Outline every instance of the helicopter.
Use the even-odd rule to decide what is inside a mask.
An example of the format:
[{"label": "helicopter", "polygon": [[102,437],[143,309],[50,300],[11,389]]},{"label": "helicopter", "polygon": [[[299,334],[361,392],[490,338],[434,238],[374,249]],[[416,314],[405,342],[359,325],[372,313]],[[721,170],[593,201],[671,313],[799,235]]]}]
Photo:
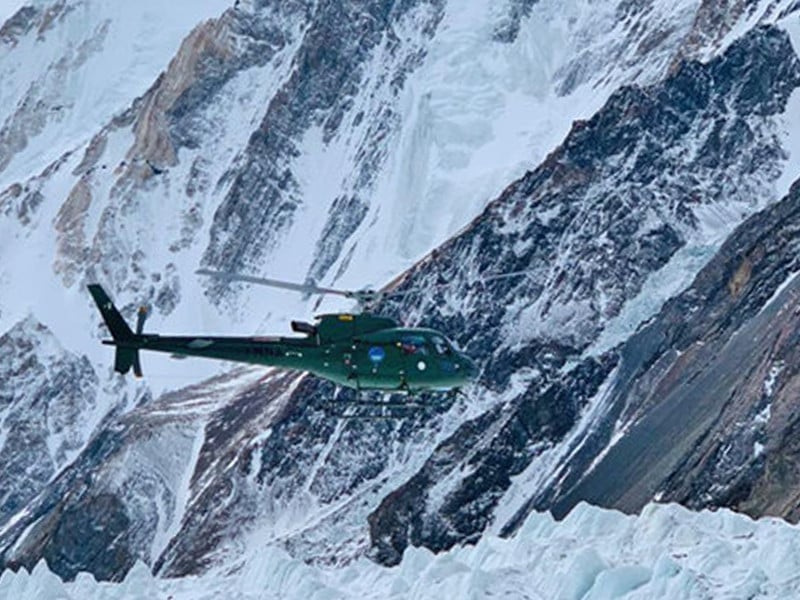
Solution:
[{"label": "helicopter", "polygon": [[[322,314],[316,317],[316,322],[291,321],[291,329],[300,336],[255,336],[219,337],[202,335],[168,336],[143,332],[147,312],[144,307],[139,309],[135,330],[131,329],[101,285],[95,283],[87,286],[112,337],[101,342],[116,347],[114,370],[124,375],[132,369],[137,378],[143,375],[139,354],[143,350],[169,353],[176,357],[196,356],[303,371],[341,386],[359,391],[372,390],[391,393],[454,392],[473,381],[478,373],[475,363],[458,349],[445,335],[435,329],[401,326],[393,319],[368,312]],[[336,294],[356,301],[360,308],[370,308],[380,299],[394,294],[365,289],[355,291],[321,287],[235,273],[200,269],[195,273],[229,281],[239,281],[292,290],[308,294]]]}]

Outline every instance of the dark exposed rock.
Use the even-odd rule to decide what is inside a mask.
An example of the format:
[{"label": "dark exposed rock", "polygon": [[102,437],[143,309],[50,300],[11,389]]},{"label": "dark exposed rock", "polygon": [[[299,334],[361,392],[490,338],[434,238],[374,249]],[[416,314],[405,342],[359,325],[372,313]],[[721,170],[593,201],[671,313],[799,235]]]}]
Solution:
[{"label": "dark exposed rock", "polygon": [[[696,52],[705,50],[709,47],[720,43],[742,17],[751,18],[758,9],[764,10],[758,1],[750,0],[703,0],[697,9],[692,27],[687,37],[683,53],[691,55]],[[768,16],[772,14],[776,8],[775,3],[771,3],[764,12]]]},{"label": "dark exposed rock", "polygon": [[[464,425],[435,450],[422,469],[405,484],[384,498],[377,510],[368,517],[373,545],[370,556],[382,564],[395,565],[399,562],[407,545],[424,546],[434,551],[447,549],[458,543],[474,541],[493,519],[493,510],[514,476],[519,474],[537,454],[561,441],[577,420],[580,413],[614,366],[613,357],[603,362],[589,361],[543,391],[539,391],[535,383],[509,406],[499,407]],[[441,498],[432,497],[438,483],[453,477],[460,482],[453,488],[436,492],[445,496]],[[486,430],[493,432],[487,440]]]},{"label": "dark exposed rock", "polygon": [[[4,465],[0,473],[0,523],[4,523],[19,511],[26,507],[48,482],[71,458],[71,454],[80,450],[90,432],[85,431],[81,416],[91,413],[95,409],[97,377],[86,358],[74,356],[60,348],[48,329],[29,317],[0,337],[0,419],[7,433],[0,445],[0,464]],[[52,440],[50,448],[47,442],[48,438]]]},{"label": "dark exposed rock", "polygon": [[55,0],[49,3],[40,3],[36,5],[25,5],[18,9],[13,15],[0,25],[0,41],[5,45],[15,46],[20,38],[36,29],[38,40],[44,39],[46,33],[50,30],[75,7],[65,0]]},{"label": "dark exposed rock", "polygon": [[776,293],[800,267],[797,250],[800,243],[800,186],[795,185],[788,197],[742,224],[684,294],[668,302],[658,316],[620,348],[621,367],[611,396],[619,418],[628,430],[589,474],[585,474],[552,506],[556,515],[564,515],[579,499],[634,512],[654,497],[677,501],[694,508],[728,506],[758,515],[773,514],[797,520],[796,500],[800,495],[800,481],[785,468],[794,444],[790,434],[800,417],[791,402],[798,385],[797,340],[800,333],[799,285],[794,279],[776,297]]},{"label": "dark exposed rock", "polygon": [[[203,431],[209,411],[213,412],[215,403],[210,401],[203,402],[203,390],[191,389],[165,396],[157,402],[141,404],[137,410],[124,415],[112,411],[77,459],[60,473],[28,507],[27,513],[0,539],[0,558],[4,564],[25,566],[30,569],[43,557],[47,558],[49,568],[67,580],[73,579],[79,572],[86,571],[101,579],[121,580],[136,561],[155,562],[150,553],[157,535],[170,527],[177,527],[175,497],[188,469],[193,473],[195,466],[190,460],[198,433]],[[211,452],[209,469],[217,467],[217,457]],[[235,436],[241,436],[241,430],[231,430]],[[209,445],[221,441],[212,437]],[[203,464],[200,460],[198,473],[202,473]]]},{"label": "dark exposed rock", "polygon": [[[80,505],[67,508],[60,515],[52,535],[42,550],[42,556],[54,572],[66,579],[73,579],[78,572],[90,572],[99,580],[119,581],[126,572],[133,566],[135,559],[128,551],[128,538],[132,533],[131,523],[123,503],[118,497],[112,494],[103,494],[85,499]],[[88,530],[93,533],[87,536]]]},{"label": "dark exposed rock", "polygon": [[513,43],[516,39],[519,33],[522,20],[530,16],[533,6],[540,0],[510,0],[508,3],[507,12],[500,21],[495,26],[493,34],[493,40],[506,43]]},{"label": "dark exposed rock", "polygon": [[356,229],[366,215],[368,208],[368,204],[356,196],[337,198],[332,204],[329,212],[330,216],[320,237],[315,254],[316,259],[310,273],[312,280],[318,279],[325,275],[335,261],[340,255],[345,242]]},{"label": "dark exposed rock", "polygon": [[15,45],[20,37],[32,30],[35,25],[35,20],[40,11],[36,8],[32,6],[23,6],[8,19],[5,22],[0,29],[0,39],[4,44]]},{"label": "dark exposed rock", "polygon": [[[284,374],[251,388],[214,414],[206,427],[205,438],[192,479],[192,486],[199,491],[194,501],[199,505],[208,506],[210,510],[194,511],[187,516],[182,526],[183,535],[176,536],[154,564],[154,569],[163,574],[172,576],[181,574],[203,572],[209,565],[216,548],[235,532],[252,525],[259,512],[251,505],[261,502],[280,502],[280,492],[270,499],[259,497],[258,491],[266,484],[262,479],[264,467],[253,472],[254,465],[274,462],[288,456],[295,456],[301,462],[304,439],[297,430],[298,424],[291,426],[285,420],[286,415],[294,410],[279,396],[298,379],[296,374]],[[271,431],[267,438],[259,443],[254,440],[261,431]],[[219,464],[230,465],[224,477],[219,477]],[[258,481],[255,491],[246,481]],[[265,398],[273,399],[265,406]],[[328,434],[334,427],[329,423]],[[310,381],[300,387],[307,388]]]},{"label": "dark exposed rock", "polygon": [[[472,356],[480,357],[492,384],[506,389],[508,378],[526,365],[534,368],[525,393],[513,395],[507,413],[485,428],[493,431],[481,442],[462,440],[470,458],[444,459],[441,445],[420,473],[440,463],[472,473],[435,492],[446,501],[425,501],[440,476],[412,480],[385,499],[370,517],[373,557],[395,563],[408,543],[441,549],[477,536],[492,519],[493,509],[509,485],[508,475],[521,472],[548,443],[560,439],[579,422],[580,410],[607,379],[618,359],[613,354],[584,362],[564,376],[558,374],[567,359],[575,359],[638,291],[647,277],[668,262],[697,223],[695,207],[707,203],[728,204],[745,179],[719,185],[717,178],[754,168],[760,177],[776,178],[783,151],[775,145],[768,124],[761,131],[748,116],[780,113],[792,88],[800,86],[800,67],[786,35],[773,29],[758,29],[710,64],[688,63],[662,84],[646,89],[626,88],[614,95],[600,112],[587,123],[577,123],[563,145],[538,168],[511,186],[466,232],[437,251],[436,260],[421,265],[404,283],[430,282],[433,270],[446,280],[461,282],[457,265],[468,265],[484,274],[527,270],[518,282],[504,279],[473,299],[463,328],[451,326],[444,314],[434,324],[461,333],[457,338]],[[529,492],[534,499],[521,510],[522,517],[533,508],[553,510],[560,515],[582,498],[611,504],[601,493],[569,492],[608,441],[622,406],[612,402],[605,418],[575,449],[555,487]],[[534,351],[518,364],[507,352],[493,358],[503,323],[525,321],[508,315],[491,325],[498,306],[512,306],[516,298],[526,298],[527,307],[539,307],[536,322],[553,324],[522,337]],[[717,137],[718,144],[695,155],[679,151],[721,119],[733,133]],[[504,420],[524,422],[531,406],[547,406],[553,409],[549,426],[526,428],[502,427]],[[747,75],[738,77],[745,62],[776,90],[752,95]],[[631,494],[632,486],[606,472],[605,488]],[[434,316],[445,302],[435,291],[431,303],[420,308],[423,314]],[[629,351],[651,369],[655,359],[647,361],[635,336]],[[652,498],[657,490],[648,488],[638,497],[636,507]],[[551,336],[563,345],[545,352],[541,344]],[[558,404],[553,394],[574,398],[572,408]],[[497,379],[496,365],[512,363],[507,375]],[[732,100],[743,112],[729,112],[723,107]],[[765,52],[776,52],[783,59],[768,62]],[[744,199],[753,208],[762,201],[757,196]],[[689,448],[681,444],[674,453],[681,457]],[[623,360],[616,372],[630,368]],[[765,187],[751,192],[769,194]],[[653,455],[665,453],[660,445]]]}]

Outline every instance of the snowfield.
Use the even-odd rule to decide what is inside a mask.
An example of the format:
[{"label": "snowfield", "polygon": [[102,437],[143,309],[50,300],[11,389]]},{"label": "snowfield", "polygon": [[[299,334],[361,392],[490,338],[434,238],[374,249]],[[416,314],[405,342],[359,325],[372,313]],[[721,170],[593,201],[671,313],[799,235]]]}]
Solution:
[{"label": "snowfield", "polygon": [[791,598],[800,594],[800,528],[778,519],[765,518],[756,521],[728,510],[693,512],[674,504],[650,504],[636,517],[580,503],[564,521],[558,523],[548,514],[532,514],[519,532],[509,540],[485,535],[477,545],[459,548],[437,555],[418,547],[406,551],[401,565],[386,569],[363,559],[345,568],[330,570],[309,566],[274,547],[252,547],[240,563],[196,577],[169,580],[154,578],[144,564],[138,563],[121,583],[97,583],[90,575],[82,574],[73,582],[64,583],[41,562],[31,573],[6,571],[0,579],[0,598],[23,600],[57,599],[66,600],[90,599],[119,600],[166,598],[177,600],[223,598],[232,599],[302,598],[308,600],[388,598],[510,598],[582,600],[671,598]]}]

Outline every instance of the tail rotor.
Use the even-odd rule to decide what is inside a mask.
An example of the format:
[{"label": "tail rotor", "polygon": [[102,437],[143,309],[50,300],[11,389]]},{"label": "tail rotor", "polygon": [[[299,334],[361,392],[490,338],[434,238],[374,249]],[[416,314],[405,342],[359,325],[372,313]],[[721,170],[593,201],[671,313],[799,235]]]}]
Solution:
[{"label": "tail rotor", "polygon": [[135,331],[136,335],[141,335],[143,332],[144,325],[149,314],[147,306],[142,305],[138,310],[137,316],[136,329]]}]

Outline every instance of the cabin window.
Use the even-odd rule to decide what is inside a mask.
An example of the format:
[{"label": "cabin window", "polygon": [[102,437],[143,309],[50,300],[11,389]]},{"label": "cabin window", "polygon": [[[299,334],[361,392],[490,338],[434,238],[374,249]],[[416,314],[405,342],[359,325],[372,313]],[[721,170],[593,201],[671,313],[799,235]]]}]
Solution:
[{"label": "cabin window", "polygon": [[439,336],[433,336],[431,339],[433,345],[438,355],[448,355],[451,353],[451,349],[445,339]]},{"label": "cabin window", "polygon": [[418,354],[425,355],[429,354],[425,339],[421,336],[405,336],[401,341],[401,349],[407,354]]}]

